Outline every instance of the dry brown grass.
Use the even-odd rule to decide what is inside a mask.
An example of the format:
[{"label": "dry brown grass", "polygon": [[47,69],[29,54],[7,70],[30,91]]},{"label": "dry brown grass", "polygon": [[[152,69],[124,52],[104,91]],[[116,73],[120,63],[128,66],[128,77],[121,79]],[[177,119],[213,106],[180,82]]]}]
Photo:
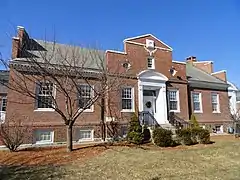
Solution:
[{"label": "dry brown grass", "polygon": [[0,177],[0,179],[85,179],[131,179],[147,179],[151,180],[164,179],[186,179],[205,179],[224,179],[240,179],[240,140],[230,136],[216,136],[211,139],[217,143],[207,145],[181,146],[170,148],[157,148],[153,146],[129,147],[125,146],[92,147],[80,149],[70,154],[66,153],[64,148],[51,149],[47,149],[39,151],[23,151],[15,153],[0,152],[0,163],[5,165]]}]

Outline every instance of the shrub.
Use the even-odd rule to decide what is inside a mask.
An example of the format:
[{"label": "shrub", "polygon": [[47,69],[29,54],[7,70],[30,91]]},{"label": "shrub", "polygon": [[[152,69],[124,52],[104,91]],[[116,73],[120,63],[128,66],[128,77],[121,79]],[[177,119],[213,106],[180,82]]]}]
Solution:
[{"label": "shrub", "polygon": [[177,137],[181,144],[188,145],[196,144],[197,143],[206,144],[210,143],[210,134],[208,130],[200,128],[201,127],[196,127],[194,128],[180,129],[176,131]]},{"label": "shrub", "polygon": [[172,138],[172,131],[170,130],[165,129],[161,128],[156,128],[153,132],[153,137],[152,137],[154,142],[157,146],[164,147],[168,147],[173,145],[174,143],[173,139]]},{"label": "shrub", "polygon": [[194,144],[192,136],[192,133],[191,128],[188,128],[184,129],[180,129],[176,130],[176,134],[178,139],[180,143],[186,145],[190,145]]},{"label": "shrub", "polygon": [[191,122],[192,127],[199,127],[199,125],[195,115],[193,114],[192,113],[190,120],[190,124]]},{"label": "shrub", "polygon": [[143,128],[143,132],[144,142],[148,142],[151,138],[151,134],[149,129],[145,126]]},{"label": "shrub", "polygon": [[198,142],[202,144],[209,144],[210,142],[210,132],[209,131],[205,129],[201,129],[198,133]]},{"label": "shrub", "polygon": [[137,144],[138,144],[138,145],[143,143],[143,137],[142,128],[140,124],[137,116],[135,115],[137,114],[133,114],[133,115],[130,122],[129,127],[128,133],[127,136],[127,140],[132,143]]}]

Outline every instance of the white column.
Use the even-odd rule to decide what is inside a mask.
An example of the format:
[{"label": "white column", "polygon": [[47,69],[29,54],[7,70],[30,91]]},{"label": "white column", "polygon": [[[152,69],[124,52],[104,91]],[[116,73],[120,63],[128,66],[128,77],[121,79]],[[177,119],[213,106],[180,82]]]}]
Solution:
[{"label": "white column", "polygon": [[143,110],[143,85],[140,85],[140,80],[138,83],[138,104],[139,112],[142,112]]},{"label": "white column", "polygon": [[162,89],[163,103],[163,107],[164,105],[163,109],[164,113],[163,116],[165,123],[169,123],[167,117],[168,117],[167,112],[167,105],[166,90],[166,86],[163,86]]}]

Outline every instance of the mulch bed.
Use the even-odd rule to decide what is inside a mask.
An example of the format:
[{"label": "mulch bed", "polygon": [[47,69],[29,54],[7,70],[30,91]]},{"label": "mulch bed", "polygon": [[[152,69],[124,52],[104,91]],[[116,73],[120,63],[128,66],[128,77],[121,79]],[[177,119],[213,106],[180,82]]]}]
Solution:
[{"label": "mulch bed", "polygon": [[17,151],[19,152],[0,151],[0,165],[15,166],[22,165],[26,166],[31,165],[50,165],[52,164],[57,165],[61,165],[70,163],[77,160],[79,162],[83,162],[90,158],[97,156],[106,151],[106,147],[105,146],[97,145],[91,145],[89,146],[75,146],[74,148],[75,150],[69,153],[66,151],[66,147],[48,147],[28,148]]}]

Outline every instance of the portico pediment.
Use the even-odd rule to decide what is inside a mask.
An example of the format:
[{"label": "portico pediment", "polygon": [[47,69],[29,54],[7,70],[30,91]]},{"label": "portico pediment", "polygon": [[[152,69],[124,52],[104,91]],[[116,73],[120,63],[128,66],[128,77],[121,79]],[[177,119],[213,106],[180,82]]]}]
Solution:
[{"label": "portico pediment", "polygon": [[151,80],[160,81],[164,81],[164,82],[168,80],[168,78],[164,75],[161,73],[151,70],[145,70],[143,71],[138,74],[138,78],[141,80]]}]

